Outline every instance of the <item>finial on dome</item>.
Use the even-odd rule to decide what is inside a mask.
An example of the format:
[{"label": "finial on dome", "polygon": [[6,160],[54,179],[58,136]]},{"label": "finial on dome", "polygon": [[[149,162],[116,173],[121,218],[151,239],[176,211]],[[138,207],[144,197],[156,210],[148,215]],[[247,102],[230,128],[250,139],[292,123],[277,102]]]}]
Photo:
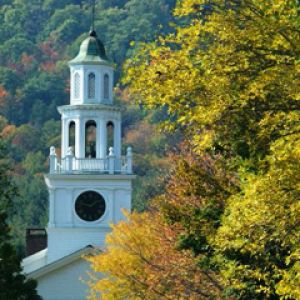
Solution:
[{"label": "finial on dome", "polygon": [[88,37],[81,43],[80,50],[78,54],[74,59],[70,61],[70,65],[76,65],[80,64],[87,63],[99,64],[108,63],[108,57],[107,59],[105,48],[101,40],[99,39],[95,30],[95,10],[96,0],[90,0],[91,10],[91,25]]},{"label": "finial on dome", "polygon": [[[95,19],[95,0],[91,0],[91,23],[90,36],[96,36],[95,28],[94,29],[95,25],[94,27]],[[91,33],[94,33],[95,35],[91,35]]]},{"label": "finial on dome", "polygon": [[91,27],[90,31],[89,32],[89,36],[93,37],[97,37],[96,31]]}]

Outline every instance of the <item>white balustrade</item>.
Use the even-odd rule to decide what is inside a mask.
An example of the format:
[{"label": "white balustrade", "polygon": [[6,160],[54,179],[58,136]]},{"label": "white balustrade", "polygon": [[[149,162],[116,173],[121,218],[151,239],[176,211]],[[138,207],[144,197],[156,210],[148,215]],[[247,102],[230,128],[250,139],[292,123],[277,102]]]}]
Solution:
[{"label": "white balustrade", "polygon": [[118,174],[132,174],[132,151],[130,147],[127,150],[126,156],[116,157],[114,153],[114,149],[111,147],[109,150],[109,155],[105,158],[78,158],[74,156],[72,148],[68,148],[67,154],[64,158],[58,159],[54,147],[50,147],[50,174],[72,174],[85,173]]}]

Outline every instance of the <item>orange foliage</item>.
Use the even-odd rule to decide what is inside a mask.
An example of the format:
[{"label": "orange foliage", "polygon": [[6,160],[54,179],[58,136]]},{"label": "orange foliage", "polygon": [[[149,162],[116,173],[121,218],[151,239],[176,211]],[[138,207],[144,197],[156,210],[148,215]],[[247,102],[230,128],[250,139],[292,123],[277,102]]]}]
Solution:
[{"label": "orange foliage", "polygon": [[155,126],[150,124],[146,121],[144,121],[140,123],[133,129],[132,129],[126,133],[125,138],[125,143],[129,144],[139,153],[144,153],[148,152],[149,154],[149,148],[150,140],[156,134],[155,130]]},{"label": "orange foliage", "polygon": [[21,58],[21,62],[24,67],[31,65],[35,59],[34,58],[32,55],[28,55],[24,53],[23,53]]},{"label": "orange foliage", "polygon": [[42,63],[40,67],[41,69],[42,70],[46,72],[50,72],[49,73],[54,71],[56,66],[55,62],[51,61],[47,61],[47,62]]},{"label": "orange foliage", "polygon": [[8,96],[9,94],[2,85],[1,87],[0,85],[0,98],[4,98]]},{"label": "orange foliage", "polygon": [[14,134],[16,131],[16,126],[14,125],[8,125],[6,126],[5,126],[0,135],[1,137],[5,139],[9,138],[14,135]]},{"label": "orange foliage", "polygon": [[6,103],[6,99],[9,95],[9,94],[4,87],[0,85],[0,106],[1,108],[5,107]]},{"label": "orange foliage", "polygon": [[54,45],[55,44],[51,41],[46,41],[39,45],[39,47],[45,56],[47,56],[53,60],[57,60],[59,57],[59,56],[58,52],[53,49]]},{"label": "orange foliage", "polygon": [[132,99],[129,92],[127,88],[121,89],[120,87],[116,87],[114,91],[117,96],[127,103],[130,104],[131,101],[132,103]]},{"label": "orange foliage", "polygon": [[177,225],[169,226],[164,222],[159,213],[144,213],[142,214],[134,213],[128,216],[128,222],[121,222],[117,225],[113,225],[113,231],[107,238],[108,247],[106,252],[94,257],[87,259],[91,261],[93,270],[105,274],[104,278],[90,283],[92,290],[91,299],[97,299],[97,293],[101,291],[103,300],[110,299],[146,299],[150,300],[163,299],[187,299],[191,300],[202,299],[220,299],[220,292],[211,276],[210,272],[201,270],[196,266],[194,257],[190,251],[178,251],[175,246],[179,235],[182,229]]}]

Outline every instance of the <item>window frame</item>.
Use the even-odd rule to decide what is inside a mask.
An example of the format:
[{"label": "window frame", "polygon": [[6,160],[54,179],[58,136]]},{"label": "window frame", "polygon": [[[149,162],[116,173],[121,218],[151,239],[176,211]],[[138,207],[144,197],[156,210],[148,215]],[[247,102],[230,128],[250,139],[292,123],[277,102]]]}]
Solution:
[{"label": "window frame", "polygon": [[[96,96],[96,74],[94,72],[90,72],[88,73],[87,82],[87,98],[90,100],[95,100]],[[91,89],[93,86],[93,92]]]}]

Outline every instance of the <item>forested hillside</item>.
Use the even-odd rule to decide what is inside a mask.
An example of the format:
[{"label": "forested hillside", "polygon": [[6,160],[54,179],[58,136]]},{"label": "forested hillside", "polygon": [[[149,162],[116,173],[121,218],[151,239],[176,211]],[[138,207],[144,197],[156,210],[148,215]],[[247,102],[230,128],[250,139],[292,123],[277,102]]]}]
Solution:
[{"label": "forested hillside", "polygon": [[[80,43],[88,33],[91,22],[90,1],[70,0],[1,0],[0,5],[0,125],[1,137],[9,149],[10,157],[14,170],[14,177],[20,193],[14,200],[15,212],[10,217],[15,242],[22,251],[25,228],[29,226],[45,226],[47,219],[48,194],[44,184],[43,174],[48,168],[48,152],[51,145],[60,148],[60,122],[56,106],[67,104],[69,100],[69,71],[67,62],[77,54]],[[116,83],[122,74],[122,65],[125,59],[133,55],[140,42],[150,42],[160,34],[170,31],[168,24],[172,21],[172,10],[176,0],[113,0],[98,0],[96,6],[95,26],[99,37],[104,42],[109,59],[116,64]],[[133,202],[136,209],[143,210],[146,206],[147,199],[161,192],[162,187],[159,177],[161,171],[168,163],[164,156],[168,148],[176,144],[173,137],[172,144],[167,136],[157,132],[155,123],[162,119],[164,114],[146,110],[141,106],[131,104],[128,94],[122,86],[116,87],[116,99],[126,108],[123,119],[124,146],[131,144],[136,152],[135,172],[140,175],[136,183]]]}]

